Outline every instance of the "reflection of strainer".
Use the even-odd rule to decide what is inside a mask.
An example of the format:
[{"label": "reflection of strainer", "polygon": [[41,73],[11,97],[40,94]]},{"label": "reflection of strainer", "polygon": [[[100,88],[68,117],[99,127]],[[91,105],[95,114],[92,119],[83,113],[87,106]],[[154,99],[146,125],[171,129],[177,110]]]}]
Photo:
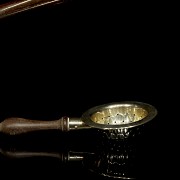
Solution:
[{"label": "reflection of strainer", "polygon": [[[120,143],[112,141],[97,141],[92,149],[92,147],[87,146],[85,151],[74,151],[71,146],[71,150],[51,151],[36,151],[37,146],[33,146],[34,148],[30,150],[24,150],[20,150],[18,146],[15,146],[10,148],[0,149],[0,156],[1,156],[13,159],[26,158],[35,157],[58,158],[63,165],[73,164],[74,165],[78,165],[80,161],[83,168],[91,172],[95,175],[97,175],[122,179],[133,179],[137,176],[136,171],[137,171],[136,164],[137,157],[136,148],[133,143]],[[140,171],[140,167],[139,169],[138,171]],[[68,171],[70,172],[70,168]]]},{"label": "reflection of strainer", "polygon": [[[108,130],[108,132],[112,132],[110,136],[114,133],[119,134],[124,134],[128,136],[129,130],[130,128],[138,126],[143,124],[151,120],[156,116],[157,112],[156,108],[148,104],[140,102],[134,102],[125,102],[106,104],[94,107],[90,109],[83,114],[81,118],[73,118],[63,117],[59,120],[49,121],[41,121],[29,120],[21,118],[11,118],[7,119],[0,123],[0,131],[4,133],[12,135],[24,133],[37,130],[57,129],[63,131],[76,130],[81,129],[92,128],[96,128],[100,130]],[[120,136],[123,137],[125,136]]]},{"label": "reflection of strainer", "polygon": [[58,153],[60,152],[38,152],[18,151],[15,150],[11,151],[5,151],[1,149],[0,150],[0,155],[4,156],[5,157],[13,159],[13,158],[17,159],[22,158],[39,157],[56,158],[60,160],[65,165],[69,163],[76,162],[81,162],[86,169],[98,175],[100,175],[108,177],[118,178],[129,179],[134,179],[133,176],[133,170],[134,166],[132,157],[129,157],[129,156],[128,152],[117,152],[117,154],[113,154],[112,152],[106,153],[108,152],[101,152],[101,156],[100,154],[85,152],[73,152],[73,151]]}]

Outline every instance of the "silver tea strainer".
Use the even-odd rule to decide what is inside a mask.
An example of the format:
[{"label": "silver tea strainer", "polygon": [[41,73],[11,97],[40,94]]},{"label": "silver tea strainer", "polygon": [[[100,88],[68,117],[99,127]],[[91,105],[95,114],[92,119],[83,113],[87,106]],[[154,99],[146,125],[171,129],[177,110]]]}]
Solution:
[{"label": "silver tea strainer", "polygon": [[134,127],[142,125],[150,121],[157,115],[157,111],[155,107],[149,104],[140,102],[132,101],[124,101],[126,102],[121,102],[106,104],[94,107],[88,110],[79,118],[75,118],[63,117],[58,120],[46,121],[32,120],[21,118],[9,118],[0,123],[0,132],[2,132],[10,135],[14,135],[33,131],[37,130],[41,130],[56,129],[62,131],[67,131],[83,129],[94,128],[101,130],[104,130],[110,132],[110,137],[113,137],[113,134],[120,134],[120,138],[124,138],[128,134],[128,130]]}]

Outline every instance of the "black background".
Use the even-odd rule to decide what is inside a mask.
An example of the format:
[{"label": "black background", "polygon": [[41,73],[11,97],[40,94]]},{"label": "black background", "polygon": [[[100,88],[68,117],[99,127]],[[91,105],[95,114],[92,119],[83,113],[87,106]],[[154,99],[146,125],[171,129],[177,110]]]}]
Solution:
[{"label": "black background", "polygon": [[[167,18],[159,6],[130,3],[125,5],[107,1],[100,2],[84,1],[73,1],[67,4],[51,7],[39,8],[0,20],[1,34],[1,71],[0,118],[2,122],[4,118],[16,116],[33,119],[50,120],[57,119],[63,116],[78,117],[89,108],[102,104],[123,101],[140,101],[154,105],[158,111],[158,115],[142,145],[144,150],[138,160],[141,168],[137,170],[137,175],[145,179],[149,178],[160,178],[168,175],[173,176],[174,172],[170,171],[172,155],[170,150],[174,149],[172,145],[171,130],[169,126],[169,108],[166,103],[173,103],[176,87],[172,80],[175,76],[175,72],[170,73],[171,67],[172,54],[168,46],[168,37],[164,22]],[[6,158],[2,155],[1,160],[2,171],[7,177],[11,176],[21,178],[27,178],[20,172],[25,172],[26,176],[32,178],[39,177],[43,178],[48,177],[52,179],[81,178],[93,178],[97,176],[91,173],[80,164],[72,165],[63,164],[56,158],[29,158],[17,160]],[[89,134],[85,132],[71,135],[65,135],[59,132],[40,132],[11,138],[1,134],[1,143],[2,148],[31,150],[36,151],[66,151],[73,148],[78,151],[89,150],[94,139],[88,139]],[[173,92],[168,91],[168,87],[172,87]],[[163,60],[169,58],[168,62]],[[87,143],[87,139],[92,142]]]}]

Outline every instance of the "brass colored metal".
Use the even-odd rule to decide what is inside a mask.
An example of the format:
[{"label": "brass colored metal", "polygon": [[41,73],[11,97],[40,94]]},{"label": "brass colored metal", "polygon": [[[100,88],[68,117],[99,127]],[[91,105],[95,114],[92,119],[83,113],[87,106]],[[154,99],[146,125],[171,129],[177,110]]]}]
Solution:
[{"label": "brass colored metal", "polygon": [[107,104],[95,107],[91,109],[90,109],[82,115],[82,119],[84,123],[90,126],[95,128],[106,129],[117,129],[128,128],[136,126],[141,125],[151,120],[157,115],[157,111],[156,108],[149,104],[138,102],[126,101],[128,102],[124,102]]},{"label": "brass colored metal", "polygon": [[148,115],[148,112],[144,109],[139,107],[133,106],[127,106],[129,107],[123,106],[116,106],[111,109],[106,109],[99,112],[97,112],[91,116],[92,121],[93,121],[99,124],[108,124],[112,125],[121,124],[126,124],[131,122],[135,122],[140,120],[144,118]]}]

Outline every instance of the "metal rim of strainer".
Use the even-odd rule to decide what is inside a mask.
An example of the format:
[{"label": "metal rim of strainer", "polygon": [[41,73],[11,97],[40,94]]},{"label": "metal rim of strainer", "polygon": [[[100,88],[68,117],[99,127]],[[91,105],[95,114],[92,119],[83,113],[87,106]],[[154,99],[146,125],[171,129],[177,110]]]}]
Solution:
[{"label": "metal rim of strainer", "polygon": [[[116,102],[107,104],[99,105],[101,106],[96,106],[90,109],[83,113],[81,117],[84,123],[91,127],[105,130],[114,129],[132,128],[133,127],[142,125],[152,120],[157,114],[157,109],[153,106],[149,104],[141,102],[135,101],[124,101],[122,102]],[[131,107],[129,106],[133,106],[135,107],[145,109],[143,110],[147,111],[147,116],[146,116],[140,120],[136,121],[137,122],[132,122],[125,124],[112,124],[114,125],[106,124],[101,124],[94,122],[91,118],[91,116],[95,113],[108,109],[111,109],[121,107]]]}]

